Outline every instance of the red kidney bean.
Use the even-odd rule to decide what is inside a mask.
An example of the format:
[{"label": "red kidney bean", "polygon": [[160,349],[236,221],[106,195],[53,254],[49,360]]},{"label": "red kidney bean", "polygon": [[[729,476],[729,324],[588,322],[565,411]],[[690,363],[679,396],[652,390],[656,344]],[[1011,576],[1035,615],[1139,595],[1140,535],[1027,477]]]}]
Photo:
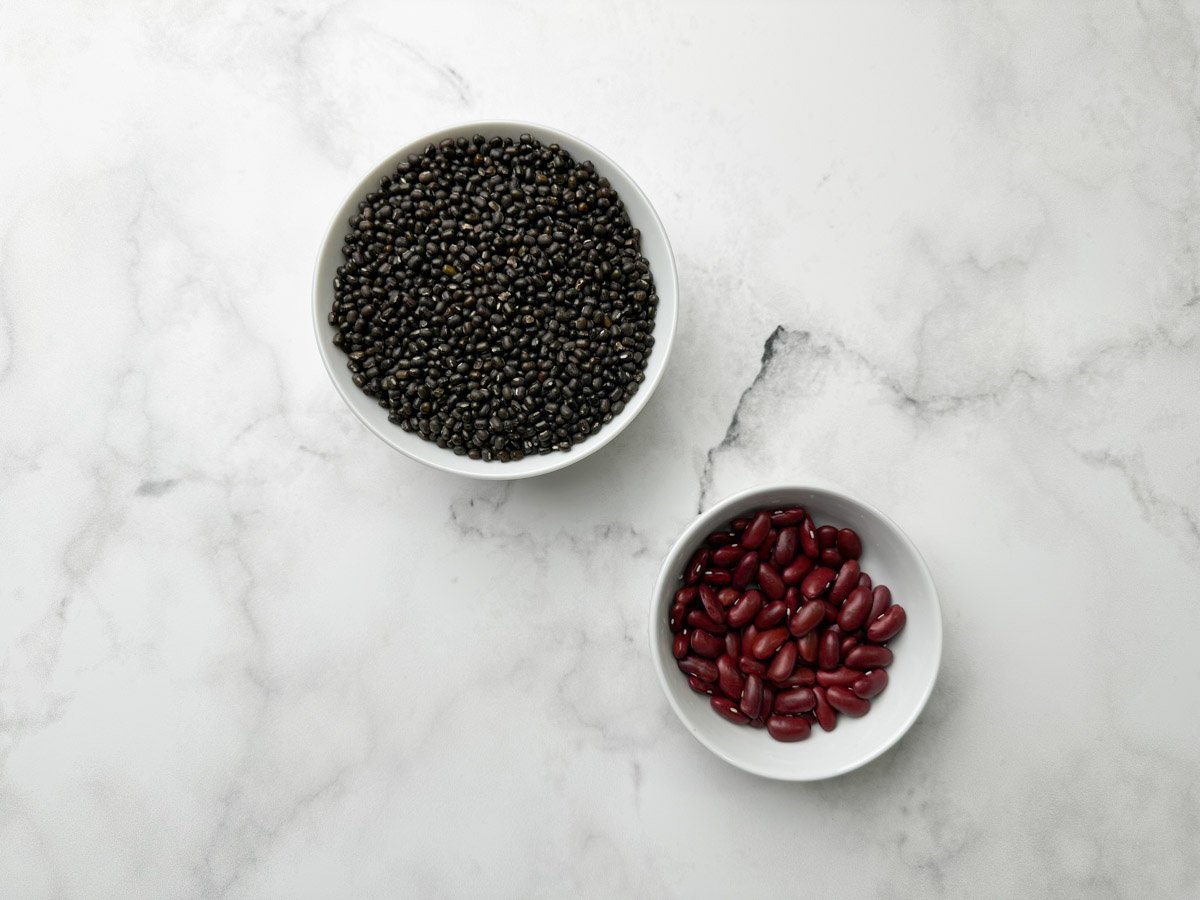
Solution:
[{"label": "red kidney bean", "polygon": [[810,711],[815,708],[816,702],[814,690],[809,687],[800,687],[788,690],[782,690],[775,695],[775,712],[792,715]]},{"label": "red kidney bean", "polygon": [[840,642],[840,652],[843,658],[844,659],[851,649],[859,645],[860,642],[857,636],[851,635],[845,635]]},{"label": "red kidney bean", "polygon": [[860,717],[866,714],[870,708],[870,702],[858,696],[846,687],[833,686],[826,689],[826,695],[829,705],[839,712],[852,717]]},{"label": "red kidney bean", "polygon": [[837,722],[837,714],[827,700],[826,688],[818,687],[813,689],[815,697],[814,713],[817,722],[824,731],[829,732],[835,729]]},{"label": "red kidney bean", "polygon": [[725,645],[723,640],[708,632],[698,629],[690,632],[689,639],[692,650],[699,655],[713,659],[719,658],[725,651]]},{"label": "red kidney bean", "polygon": [[770,563],[762,562],[758,568],[758,582],[764,593],[773,600],[782,600],[786,592],[786,586],[775,569]]},{"label": "red kidney bean", "polygon": [[803,602],[798,588],[792,586],[787,588],[783,600],[789,616],[795,612]]},{"label": "red kidney bean", "polygon": [[766,721],[766,728],[771,737],[780,742],[798,742],[807,739],[811,733],[811,725],[808,720],[802,717],[772,715]]},{"label": "red kidney bean", "polygon": [[698,693],[708,695],[713,693],[713,688],[712,684],[704,682],[694,676],[687,676],[687,683],[692,690]]},{"label": "red kidney bean", "polygon": [[737,544],[730,544],[712,551],[710,558],[711,564],[717,567],[724,568],[729,568],[738,562],[746,551]]},{"label": "red kidney bean", "polygon": [[846,656],[845,663],[849,667],[865,671],[878,668],[883,668],[891,664],[893,660],[893,653],[888,647],[867,644],[856,647]]},{"label": "red kidney bean", "polygon": [[772,556],[778,535],[775,529],[772,528],[768,533],[767,537],[758,550],[758,556],[760,561],[768,561]]},{"label": "red kidney bean", "polygon": [[797,639],[798,655],[803,661],[811,665],[816,664],[818,660],[819,652],[819,634],[816,630],[812,630]]},{"label": "red kidney bean", "polygon": [[828,548],[820,551],[818,558],[819,563],[832,569],[837,570],[841,567],[844,561],[840,554],[833,548]]},{"label": "red kidney bean", "polygon": [[724,634],[727,630],[725,624],[708,616],[703,610],[692,610],[687,614],[686,621],[689,628],[695,629],[699,629],[710,632],[714,634]]},{"label": "red kidney bean", "polygon": [[748,723],[751,728],[757,729],[761,729],[765,728],[765,720],[760,717],[759,718],[753,719]]},{"label": "red kidney bean", "polygon": [[711,586],[722,587],[732,583],[732,575],[728,570],[722,569],[705,568],[701,576],[703,581]]},{"label": "red kidney bean", "polygon": [[695,600],[697,596],[698,590],[696,586],[685,586],[676,591],[673,600],[674,603],[686,606]]},{"label": "red kidney bean", "polygon": [[816,683],[823,687],[837,686],[842,687],[847,687],[852,685],[860,679],[864,674],[861,670],[857,670],[846,667],[842,667],[831,671],[823,670],[816,671]]},{"label": "red kidney bean", "polygon": [[679,604],[673,604],[669,612],[668,623],[671,631],[676,634],[682,631],[686,626],[686,617],[688,613],[686,606]]},{"label": "red kidney bean", "polygon": [[872,580],[870,576],[864,572],[860,574],[857,586],[871,589],[872,585]]},{"label": "red kidney bean", "polygon": [[710,547],[715,548],[735,543],[737,539],[737,535],[730,531],[718,531],[710,534],[706,539],[706,544]]},{"label": "red kidney bean", "polygon": [[829,599],[835,603],[840,603],[846,599],[857,582],[860,572],[860,568],[857,560],[849,560],[840,567],[829,590]]},{"label": "red kidney bean", "polygon": [[689,651],[690,641],[689,636],[685,633],[681,633],[675,635],[672,645],[673,656],[678,660],[687,656]]},{"label": "red kidney bean", "polygon": [[740,598],[741,592],[735,588],[731,587],[720,588],[717,594],[718,600],[722,607],[729,608]]},{"label": "red kidney bean", "polygon": [[811,686],[816,684],[816,678],[814,670],[806,666],[797,666],[793,671],[791,675],[781,681],[777,682],[778,687],[782,689],[791,687],[804,686]]},{"label": "red kidney bean", "polygon": [[730,631],[725,636],[724,645],[725,643],[725,652],[734,659],[740,657],[741,643],[740,634],[736,631]]},{"label": "red kidney bean", "polygon": [[778,682],[788,679],[795,667],[797,659],[797,651],[796,644],[789,640],[784,643],[776,653],[767,669],[767,679]]},{"label": "red kidney bean", "polygon": [[786,585],[798,585],[811,572],[815,565],[812,559],[806,556],[800,555],[780,574]]},{"label": "red kidney bean", "polygon": [[789,622],[789,632],[796,637],[801,637],[812,631],[823,621],[825,613],[824,605],[819,601],[808,601],[799,608],[792,616]]},{"label": "red kidney bean", "polygon": [[840,661],[840,634],[830,629],[825,632],[821,638],[818,661],[820,668],[830,670],[837,668]]},{"label": "red kidney bean", "polygon": [[776,601],[766,604],[755,618],[754,623],[755,627],[762,631],[772,628],[784,620],[787,613],[785,604],[781,601]]},{"label": "red kidney bean", "polygon": [[745,680],[742,673],[738,670],[737,665],[733,657],[727,655],[723,655],[717,659],[718,685],[721,691],[727,696],[735,700],[740,699]]},{"label": "red kidney bean", "polygon": [[831,601],[827,599],[820,600],[825,611],[825,621],[831,623],[836,623],[840,613],[839,607]]},{"label": "red kidney bean", "polygon": [[744,675],[755,674],[761,677],[765,677],[767,669],[765,664],[749,656],[744,655],[739,658],[739,669]]},{"label": "red kidney bean", "polygon": [[747,675],[745,681],[745,685],[741,696],[740,709],[747,716],[752,719],[758,717],[762,707],[763,691],[763,679],[756,675]]},{"label": "red kidney bean", "polygon": [[818,547],[822,550],[836,546],[838,530],[836,526],[826,525],[816,529],[816,534],[818,543]]},{"label": "red kidney bean", "polygon": [[849,594],[839,613],[838,623],[844,632],[854,632],[861,628],[865,622],[871,603],[871,593],[866,587],[855,587]]},{"label": "red kidney bean", "polygon": [[710,554],[709,549],[701,548],[692,557],[685,570],[685,585],[693,585],[699,581],[708,563]]},{"label": "red kidney bean", "polygon": [[742,639],[743,647],[748,649],[753,643],[757,637],[759,633],[758,629],[751,623],[742,629]]},{"label": "red kidney bean", "polygon": [[820,550],[817,539],[815,526],[811,518],[806,518],[800,526],[799,535],[801,549],[805,556],[815,560],[819,554]]},{"label": "red kidney bean", "polygon": [[755,515],[743,533],[740,542],[742,546],[748,550],[755,550],[764,542],[771,527],[771,522],[769,514],[765,512],[761,512]]},{"label": "red kidney bean", "polygon": [[890,589],[885,585],[879,585],[874,588],[872,595],[872,604],[867,619],[868,623],[874,622],[891,605],[892,599]]},{"label": "red kidney bean", "polygon": [[763,696],[759,716],[762,720],[767,718],[773,713],[775,698],[775,694],[772,688],[768,685],[764,684],[763,691]]},{"label": "red kidney bean", "polygon": [[740,711],[736,702],[724,697],[713,695],[710,702],[713,709],[723,717],[735,724],[742,725],[749,723],[749,718]]},{"label": "red kidney bean", "polygon": [[754,588],[745,592],[737,602],[729,609],[727,620],[730,627],[741,628],[756,617],[763,605],[764,598],[761,592]]},{"label": "red kidney bean", "polygon": [[752,550],[747,550],[737,564],[732,576],[732,583],[735,588],[744,589],[753,579],[758,570],[759,560],[757,553]]},{"label": "red kidney bean", "polygon": [[720,603],[715,589],[711,586],[707,584],[702,584],[699,588],[698,595],[701,605],[708,616],[715,621],[723,621],[725,617],[725,612],[724,608]]},{"label": "red kidney bean", "polygon": [[705,682],[712,682],[717,680],[718,672],[716,665],[710,660],[695,656],[689,656],[677,662],[677,666],[688,675],[692,675]]},{"label": "red kidney bean", "polygon": [[847,528],[843,528],[837,532],[836,541],[836,546],[840,554],[846,559],[858,559],[862,553],[862,546],[861,541],[858,535],[854,530]]},{"label": "red kidney bean", "polygon": [[790,526],[800,524],[806,516],[805,510],[801,507],[793,507],[776,511],[771,514],[771,521],[777,526]]},{"label": "red kidney bean", "polygon": [[809,599],[814,599],[822,595],[833,581],[836,575],[835,570],[819,565],[806,575],[799,586],[803,596]]},{"label": "red kidney bean", "polygon": [[739,534],[744,531],[751,521],[751,519],[744,517],[740,517],[731,521],[730,525],[730,529],[734,532]]},{"label": "red kidney bean", "polygon": [[771,629],[758,634],[749,646],[750,654],[757,659],[764,659],[772,655],[787,639],[789,635],[787,629],[782,627]]},{"label": "red kidney bean", "polygon": [[779,533],[772,556],[772,560],[776,567],[782,571],[794,561],[798,548],[799,540],[797,527],[784,527]]},{"label": "red kidney bean", "polygon": [[886,688],[888,681],[888,675],[886,669],[876,669],[860,677],[851,687],[853,692],[864,699],[870,699],[876,696]]},{"label": "red kidney bean", "polygon": [[881,616],[870,623],[867,629],[867,636],[869,640],[881,643],[890,640],[900,632],[906,623],[906,614],[904,608],[898,604],[887,609]]}]

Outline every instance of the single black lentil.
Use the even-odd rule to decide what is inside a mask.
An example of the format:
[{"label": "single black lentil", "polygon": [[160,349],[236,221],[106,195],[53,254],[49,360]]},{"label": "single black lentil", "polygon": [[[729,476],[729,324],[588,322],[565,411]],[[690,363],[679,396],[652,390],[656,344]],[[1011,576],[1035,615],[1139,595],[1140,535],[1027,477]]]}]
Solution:
[{"label": "single black lentil", "polygon": [[589,161],[577,162],[557,144],[544,145],[527,134],[513,139],[477,135],[433,144],[403,162],[359,203],[343,245],[344,264],[337,269],[330,323],[337,329],[332,342],[346,352],[354,383],[388,410],[391,422],[459,455],[504,462],[571,448],[595,433],[622,411],[644,378],[658,300],[648,263],[620,198]]}]

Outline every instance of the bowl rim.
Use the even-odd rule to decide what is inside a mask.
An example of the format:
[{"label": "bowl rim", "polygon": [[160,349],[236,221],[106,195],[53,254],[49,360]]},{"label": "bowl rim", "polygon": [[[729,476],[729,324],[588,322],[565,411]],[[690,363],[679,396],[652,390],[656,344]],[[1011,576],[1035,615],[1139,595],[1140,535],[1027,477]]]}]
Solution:
[{"label": "bowl rim", "polygon": [[[651,656],[660,686],[677,719],[695,739],[716,756],[732,766],[760,777],[779,781],[798,782],[818,781],[839,776],[855,770],[880,757],[894,746],[910,729],[925,708],[939,675],[943,645],[943,625],[940,598],[929,566],[911,538],[890,516],[856,494],[828,480],[809,478],[803,481],[765,482],[756,484],[723,498],[695,516],[664,556],[653,591],[648,626]],[[668,667],[658,637],[667,606],[668,587],[678,576],[678,571],[668,571],[668,565],[680,550],[689,547],[713,521],[722,518],[735,507],[758,495],[768,492],[801,492],[805,491],[834,495],[860,506],[895,532],[905,550],[912,555],[927,586],[933,609],[933,646],[928,649],[934,660],[931,676],[922,688],[919,698],[895,732],[877,746],[825,771],[813,773],[780,772],[728,753],[691,724],[690,715],[681,708],[667,680],[676,670],[675,666]]]},{"label": "bowl rim", "polygon": [[[367,430],[396,450],[414,461],[447,473],[484,480],[517,480],[555,472],[586,458],[609,444],[641,413],[657,389],[667,369],[678,325],[679,289],[677,261],[669,236],[658,212],[638,183],[612,158],[588,142],[558,128],[521,120],[494,119],[463,122],[440,129],[406,142],[358,178],[332,216],[320,242],[312,277],[311,306],[313,333],[325,371],[341,399]],[[563,139],[578,146],[601,170],[602,175],[609,176],[615,172],[623,179],[648,212],[647,223],[653,226],[665,249],[665,262],[670,274],[671,301],[664,305],[662,290],[655,320],[655,332],[663,324],[666,329],[661,338],[656,334],[653,352],[662,352],[661,365],[647,376],[623,411],[599,431],[568,451],[556,451],[541,457],[545,463],[525,471],[512,471],[507,463],[472,460],[417,437],[431,452],[426,456],[400,443],[369,420],[362,408],[377,402],[365,394],[351,395],[336,376],[332,345],[328,347],[322,329],[328,325],[322,302],[322,271],[329,256],[339,253],[344,236],[344,221],[370,187],[410,154],[442,140],[496,128],[527,131],[544,142],[558,142]],[[624,197],[629,194],[623,187],[619,193]],[[663,306],[669,306],[669,315],[665,316]]]}]

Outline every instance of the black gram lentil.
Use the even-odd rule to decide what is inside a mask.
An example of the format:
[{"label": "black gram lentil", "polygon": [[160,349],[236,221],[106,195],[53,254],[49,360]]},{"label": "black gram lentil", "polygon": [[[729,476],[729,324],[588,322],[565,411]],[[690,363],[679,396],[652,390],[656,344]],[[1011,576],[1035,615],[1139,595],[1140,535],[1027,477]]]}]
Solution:
[{"label": "black gram lentil", "polygon": [[648,262],[640,253],[640,237],[615,190],[590,161],[578,162],[556,144],[546,145],[526,134],[514,139],[478,136],[444,140],[410,156],[359,203],[345,238],[329,322],[337,329],[332,342],[345,352],[354,383],[389,412],[389,421],[459,455],[502,462],[569,449],[597,432],[623,409],[644,379],[658,300]]}]

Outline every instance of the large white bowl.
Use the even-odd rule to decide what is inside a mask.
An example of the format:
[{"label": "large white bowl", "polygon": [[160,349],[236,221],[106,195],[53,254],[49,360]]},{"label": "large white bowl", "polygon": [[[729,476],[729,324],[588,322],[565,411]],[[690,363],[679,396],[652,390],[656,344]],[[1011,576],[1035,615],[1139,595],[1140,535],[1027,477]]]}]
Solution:
[{"label": "large white bowl", "polygon": [[[415,460],[444,471],[484,479],[516,479],[559,470],[598,451],[627,427],[647,403],[663,376],[674,338],[677,314],[677,276],[674,258],[665,230],[649,200],[630,177],[608,156],[581,140],[549,127],[523,122],[499,121],[469,123],[429,134],[406,144],[364,176],[334,215],[320,251],[315,272],[312,301],[313,323],[322,359],[335,388],[356,416],[380,439]],[[655,340],[644,371],[644,381],[619,415],[594,435],[569,450],[530,456],[511,462],[485,461],[457,455],[389,422],[386,410],[353,383],[344,352],[331,343],[336,329],[327,321],[332,306],[335,271],[342,262],[341,250],[351,217],[357,213],[357,204],[409,155],[421,152],[430,144],[449,138],[470,137],[476,133],[515,139],[526,132],[545,144],[557,143],[579,162],[590,160],[599,174],[607,178],[623,202],[631,222],[641,233],[641,252],[649,263],[659,300],[653,334]]]},{"label": "large white bowl", "polygon": [[[921,713],[935,683],[941,657],[942,629],[939,600],[931,574],[915,546],[893,521],[869,504],[829,485],[775,485],[749,489],[720,502],[696,518],[668,553],[655,586],[650,613],[651,656],[667,699],[684,726],[708,749],[734,766],[764,777],[794,781],[818,780],[846,773],[878,757],[898,741]],[[759,509],[803,506],[819,525],[830,524],[853,528],[860,535],[864,549],[860,564],[876,584],[886,584],[907,613],[907,626],[889,645],[895,653],[886,690],[873,700],[869,714],[857,719],[840,715],[836,729],[828,733],[815,726],[809,739],[795,743],[779,743],[762,730],[731,724],[710,708],[709,698],[691,691],[672,654],[672,638],[667,619],[673,596],[680,585],[682,568],[709,533],[730,520]]]}]

